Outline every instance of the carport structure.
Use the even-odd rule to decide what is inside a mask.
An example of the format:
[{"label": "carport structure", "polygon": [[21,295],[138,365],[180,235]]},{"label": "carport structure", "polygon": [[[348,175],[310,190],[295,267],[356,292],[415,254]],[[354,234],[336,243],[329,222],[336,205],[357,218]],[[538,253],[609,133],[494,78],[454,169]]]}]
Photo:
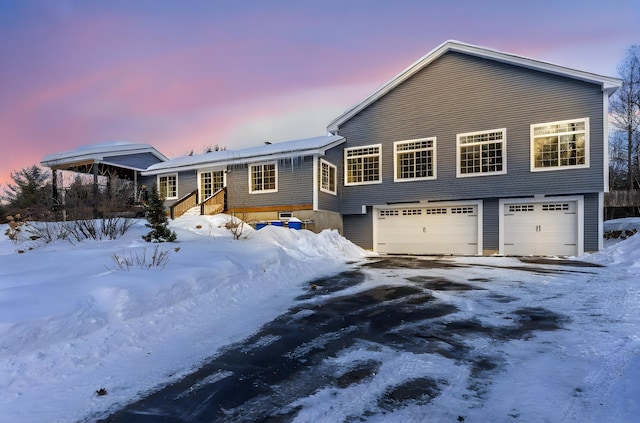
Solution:
[{"label": "carport structure", "polygon": [[60,199],[58,181],[58,171],[64,171],[92,175],[93,179],[93,195],[94,205],[96,205],[99,188],[99,177],[106,177],[108,182],[114,178],[133,182],[135,192],[138,192],[138,181],[140,172],[151,165],[168,160],[165,156],[149,144],[142,144],[122,142],[109,142],[100,144],[81,147],[65,152],[48,155],[39,163],[43,166],[50,168],[52,173],[52,196],[56,206],[65,204]]}]

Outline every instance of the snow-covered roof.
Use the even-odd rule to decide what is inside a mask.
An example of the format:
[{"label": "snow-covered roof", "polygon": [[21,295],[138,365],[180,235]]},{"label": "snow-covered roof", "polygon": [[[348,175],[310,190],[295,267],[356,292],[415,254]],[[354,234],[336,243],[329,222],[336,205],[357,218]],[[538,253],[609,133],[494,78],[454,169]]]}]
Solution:
[{"label": "snow-covered roof", "polygon": [[610,95],[621,85],[621,80],[619,79],[573,69],[496,50],[469,44],[453,40],[448,40],[415,62],[362,101],[346,111],[330,123],[327,128],[329,132],[334,133],[338,130],[340,126],[368,106],[389,92],[397,86],[446,53],[451,51],[458,52],[531,69],[597,84],[601,86],[603,91]]},{"label": "snow-covered roof", "polygon": [[325,151],[338,145],[345,141],[344,137],[331,135],[262,145],[245,149],[213,151],[208,153],[181,157],[152,165],[141,174],[146,175],[151,175],[163,173],[170,171],[182,171],[200,168],[207,166],[225,166],[231,164],[240,164],[258,161],[276,160],[281,158],[319,154],[323,155]]},{"label": "snow-covered roof", "polygon": [[137,154],[146,153],[151,153],[160,160],[165,161],[169,159],[149,144],[132,143],[119,141],[112,141],[103,143],[79,147],[66,152],[58,153],[48,155],[41,160],[41,165],[49,167],[61,166],[63,165],[86,161],[103,162],[105,157],[110,157]]}]

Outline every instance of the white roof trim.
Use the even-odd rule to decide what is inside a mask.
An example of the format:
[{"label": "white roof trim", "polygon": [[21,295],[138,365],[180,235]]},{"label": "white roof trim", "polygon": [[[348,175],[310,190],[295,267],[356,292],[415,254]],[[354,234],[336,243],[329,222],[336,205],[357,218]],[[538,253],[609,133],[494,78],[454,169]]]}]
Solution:
[{"label": "white roof trim", "polygon": [[172,159],[165,162],[152,165],[147,170],[142,172],[142,175],[156,175],[171,172],[185,171],[209,168],[223,167],[229,165],[264,162],[282,159],[297,156],[324,155],[327,150],[341,144],[345,141],[344,137],[334,135],[276,143],[238,150],[226,150],[211,152],[194,156],[188,156]]},{"label": "white roof trim", "polygon": [[[90,160],[103,162],[105,156],[109,157],[145,153],[151,153],[164,162],[169,159],[149,144],[138,144],[122,142],[110,142],[106,143],[84,146],[66,152],[51,154],[45,157],[40,161],[41,165],[49,167],[67,164],[71,164],[75,162]],[[126,166],[117,165],[121,167]]]},{"label": "white roof trim", "polygon": [[327,128],[329,132],[336,133],[340,126],[368,106],[389,92],[397,86],[449,51],[459,52],[514,65],[549,73],[576,79],[601,85],[603,91],[610,95],[621,85],[621,79],[608,77],[565,67],[496,50],[469,44],[453,40],[448,40],[415,62],[362,101],[354,106],[332,121]]}]

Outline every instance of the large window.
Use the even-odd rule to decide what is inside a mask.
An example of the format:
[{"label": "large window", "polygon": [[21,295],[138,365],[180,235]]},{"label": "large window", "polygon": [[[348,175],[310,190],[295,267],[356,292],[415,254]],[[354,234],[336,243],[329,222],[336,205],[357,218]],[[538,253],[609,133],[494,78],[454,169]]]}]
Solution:
[{"label": "large window", "polygon": [[250,193],[256,193],[277,192],[277,164],[274,162],[272,163],[255,164],[249,166],[249,187]]},{"label": "large window", "polygon": [[562,121],[531,125],[531,141],[532,149],[531,170],[535,171],[572,168],[589,166],[588,156],[589,124],[588,118],[583,119]]},{"label": "large window", "polygon": [[435,171],[436,167],[435,158],[436,138],[427,138],[407,141],[402,141],[394,143],[394,152],[395,160],[394,164],[395,172],[394,181],[400,181],[433,179],[437,176]]},{"label": "large window", "polygon": [[501,174],[506,173],[506,128],[486,131],[461,134],[457,135],[458,160],[457,173],[458,176],[471,176],[495,174]]},{"label": "large window", "polygon": [[160,176],[158,178],[158,189],[160,198],[165,199],[174,199],[178,197],[177,188],[177,176],[175,173],[174,175]]},{"label": "large window", "polygon": [[380,168],[381,160],[381,145],[372,145],[370,146],[349,148],[345,150],[345,185],[354,185],[376,183],[381,182],[381,172]]},{"label": "large window", "polygon": [[321,181],[320,190],[335,195],[337,192],[336,187],[336,183],[337,167],[326,161],[321,159],[320,161],[321,173]]},{"label": "large window", "polygon": [[224,171],[204,171],[199,173],[200,203],[211,196],[220,189],[224,187]]}]

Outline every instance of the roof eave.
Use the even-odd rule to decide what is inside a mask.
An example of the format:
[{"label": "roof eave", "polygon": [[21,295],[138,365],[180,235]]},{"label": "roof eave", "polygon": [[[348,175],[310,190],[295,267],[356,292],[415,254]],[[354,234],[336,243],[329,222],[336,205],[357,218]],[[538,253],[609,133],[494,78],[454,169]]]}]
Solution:
[{"label": "roof eave", "polygon": [[307,156],[324,155],[326,151],[339,145],[345,142],[345,138],[340,138],[324,146],[316,148],[295,150],[280,152],[275,152],[271,154],[259,154],[241,157],[229,157],[224,159],[213,161],[208,161],[204,160],[200,162],[191,164],[144,171],[140,174],[147,176],[169,173],[181,172],[208,168],[213,167],[219,167],[242,164],[264,162],[283,159],[298,156]]}]

